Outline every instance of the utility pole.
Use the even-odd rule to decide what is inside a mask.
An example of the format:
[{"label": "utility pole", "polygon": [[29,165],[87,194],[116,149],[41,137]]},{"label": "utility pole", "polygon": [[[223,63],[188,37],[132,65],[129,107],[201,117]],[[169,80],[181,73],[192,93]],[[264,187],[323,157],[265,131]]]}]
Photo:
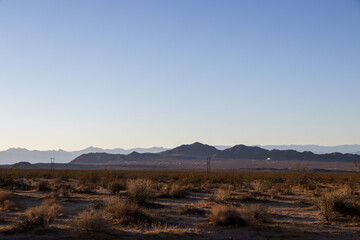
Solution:
[{"label": "utility pole", "polygon": [[51,166],[51,173],[54,169],[55,163],[55,158],[51,157],[53,158],[50,158],[51,163],[50,168]]},{"label": "utility pole", "polygon": [[211,158],[209,157],[207,157],[206,161],[207,159],[207,175],[210,176],[210,162]]}]

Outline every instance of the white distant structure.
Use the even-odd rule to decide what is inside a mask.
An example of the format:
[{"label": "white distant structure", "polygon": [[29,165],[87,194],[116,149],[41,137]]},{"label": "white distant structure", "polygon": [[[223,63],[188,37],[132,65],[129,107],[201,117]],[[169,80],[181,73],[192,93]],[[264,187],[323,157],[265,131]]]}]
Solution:
[{"label": "white distant structure", "polygon": [[265,160],[270,161],[271,161],[271,158],[269,157]]}]

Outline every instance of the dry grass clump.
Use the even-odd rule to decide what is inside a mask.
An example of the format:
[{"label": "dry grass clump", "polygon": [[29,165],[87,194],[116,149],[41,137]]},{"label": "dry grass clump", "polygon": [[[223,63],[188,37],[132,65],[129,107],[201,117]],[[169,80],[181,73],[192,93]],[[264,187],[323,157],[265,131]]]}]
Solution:
[{"label": "dry grass clump", "polygon": [[126,190],[126,183],[123,181],[115,180],[117,181],[113,181],[107,184],[107,188],[111,193],[112,194],[118,194],[120,191],[125,190]]},{"label": "dry grass clump", "polygon": [[176,183],[172,184],[171,184],[169,188],[169,196],[172,198],[184,198],[186,197],[188,193],[186,189],[183,185]]},{"label": "dry grass clump", "polygon": [[102,212],[92,209],[90,210],[84,211],[79,214],[73,221],[73,225],[76,230],[82,232],[101,232],[107,229],[108,227],[108,223]]},{"label": "dry grass clump", "polygon": [[16,210],[18,208],[18,204],[13,200],[14,198],[13,194],[9,192],[5,191],[0,191],[0,206],[1,210],[9,211],[12,210]]},{"label": "dry grass clump", "polygon": [[0,176],[0,187],[8,189],[12,191],[21,190],[31,190],[33,187],[28,184],[23,180],[25,179],[16,179],[11,176]]},{"label": "dry grass clump", "polygon": [[70,197],[72,195],[73,189],[71,185],[62,185],[58,190],[59,196],[62,197]]},{"label": "dry grass clump", "polygon": [[40,181],[34,184],[36,185],[34,186],[35,190],[36,191],[40,192],[45,191],[50,191],[50,186],[48,182],[49,181]]},{"label": "dry grass clump", "polygon": [[2,209],[6,211],[10,211],[17,210],[18,208],[18,203],[16,201],[10,200],[5,200],[2,206]]},{"label": "dry grass clump", "polygon": [[17,179],[13,181],[10,187],[10,190],[14,191],[19,190],[23,190],[27,191],[28,190],[32,190],[33,188],[32,186],[27,183],[22,179]]},{"label": "dry grass clump", "polygon": [[6,174],[1,174],[0,177],[0,187],[6,187],[10,186],[14,183],[14,179],[10,176],[9,176]]},{"label": "dry grass clump", "polygon": [[74,191],[75,191],[73,186],[69,184],[60,184],[56,186],[56,189],[54,193],[53,192],[54,197],[62,197],[67,198],[65,197],[70,197]]},{"label": "dry grass clump", "polygon": [[183,185],[180,183],[173,183],[168,185],[166,185],[168,186],[164,189],[160,191],[160,193],[155,197],[164,198],[185,198],[188,194],[187,188]]},{"label": "dry grass clump", "polygon": [[61,212],[61,207],[53,201],[49,200],[43,202],[40,206],[28,208],[23,214],[19,216],[18,223],[18,228],[24,230],[31,229],[35,226],[45,226],[45,227],[55,219]]},{"label": "dry grass clump", "polygon": [[218,189],[215,195],[215,200],[218,202],[224,202],[230,199],[231,199],[231,193],[232,189],[230,185],[226,186],[222,188]]},{"label": "dry grass clump", "polygon": [[263,193],[267,191],[271,186],[272,185],[268,182],[267,182],[260,180],[256,180],[252,182],[251,183],[251,187],[258,193]]},{"label": "dry grass clump", "polygon": [[352,195],[352,191],[349,187],[345,187],[335,190],[329,191],[321,193],[319,197],[314,201],[315,206],[319,209],[321,214],[324,216],[326,221],[334,219],[338,213],[343,214],[356,215],[360,215],[360,207],[354,200]]},{"label": "dry grass clump", "polygon": [[283,195],[292,195],[294,194],[290,186],[290,185],[283,183],[276,183],[275,185],[274,183],[270,189],[268,189],[267,193],[272,197],[277,197]]},{"label": "dry grass clump", "polygon": [[190,171],[192,172],[181,173],[178,178],[183,184],[198,184],[204,182],[204,179],[207,177],[202,173],[197,172],[193,171]]},{"label": "dry grass clump", "polygon": [[153,221],[153,219],[146,209],[142,208],[138,204],[128,201],[122,200],[115,198],[109,198],[105,203],[104,210],[116,224],[127,226],[143,226],[147,225]]},{"label": "dry grass clump", "polygon": [[318,184],[314,181],[308,180],[310,181],[308,181],[304,184],[301,186],[304,190],[311,191],[313,191],[317,189]]},{"label": "dry grass clump", "polygon": [[0,194],[0,204],[1,206],[4,202],[4,201],[8,200],[12,197],[12,193],[11,192],[3,191],[1,189]]},{"label": "dry grass clump", "polygon": [[241,211],[246,218],[247,218],[248,222],[255,223],[253,224],[260,223],[266,223],[270,222],[270,213],[268,208],[262,205],[258,204],[254,204],[254,205],[247,206],[242,208]]},{"label": "dry grass clump", "polygon": [[127,188],[129,195],[131,201],[135,203],[142,204],[148,202],[153,199],[154,196],[152,190],[152,184],[151,180],[139,179],[135,179],[137,180],[129,180],[127,184]]},{"label": "dry grass clump", "polygon": [[148,228],[143,231],[146,235],[151,234],[151,235],[160,236],[164,234],[168,236],[170,235],[177,236],[177,238],[182,237],[186,237],[186,235],[191,235],[192,237],[198,235],[199,235],[200,230],[197,228],[183,228],[180,226],[169,225],[165,224],[157,223],[153,223]]},{"label": "dry grass clump", "polygon": [[237,227],[244,226],[247,224],[245,219],[243,217],[240,210],[237,208],[231,205],[216,205],[212,207],[208,216],[210,224],[212,224],[218,226],[228,226]]},{"label": "dry grass clump", "polygon": [[86,171],[82,172],[78,178],[82,184],[87,185],[93,188],[94,187],[99,183],[101,179],[100,176],[100,171],[92,170],[90,171]]}]

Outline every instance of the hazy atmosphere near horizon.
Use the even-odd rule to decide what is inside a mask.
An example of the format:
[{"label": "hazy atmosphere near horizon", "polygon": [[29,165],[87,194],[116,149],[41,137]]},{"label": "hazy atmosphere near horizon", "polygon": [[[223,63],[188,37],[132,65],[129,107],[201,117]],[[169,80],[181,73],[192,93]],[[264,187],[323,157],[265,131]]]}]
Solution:
[{"label": "hazy atmosphere near horizon", "polygon": [[106,148],[170,147],[197,141],[213,145],[317,144],[322,145],[360,144],[360,66],[360,1],[351,0],[341,1],[323,0],[285,1],[120,1],[20,1],[0,0],[0,150],[16,147],[43,150],[55,149],[76,150],[91,146]]}]

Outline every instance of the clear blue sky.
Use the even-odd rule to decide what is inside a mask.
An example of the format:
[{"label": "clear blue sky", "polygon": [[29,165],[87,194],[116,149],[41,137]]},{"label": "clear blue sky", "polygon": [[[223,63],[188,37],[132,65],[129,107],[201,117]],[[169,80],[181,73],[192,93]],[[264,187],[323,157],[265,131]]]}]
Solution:
[{"label": "clear blue sky", "polygon": [[0,150],[19,146],[31,149],[80,149],[91,145],[105,148],[162,146],[169,147],[199,141],[209,144],[319,144],[323,145],[360,144],[360,2],[351,0],[253,1],[192,0],[164,1],[88,1],[36,1],[0,0]]}]

